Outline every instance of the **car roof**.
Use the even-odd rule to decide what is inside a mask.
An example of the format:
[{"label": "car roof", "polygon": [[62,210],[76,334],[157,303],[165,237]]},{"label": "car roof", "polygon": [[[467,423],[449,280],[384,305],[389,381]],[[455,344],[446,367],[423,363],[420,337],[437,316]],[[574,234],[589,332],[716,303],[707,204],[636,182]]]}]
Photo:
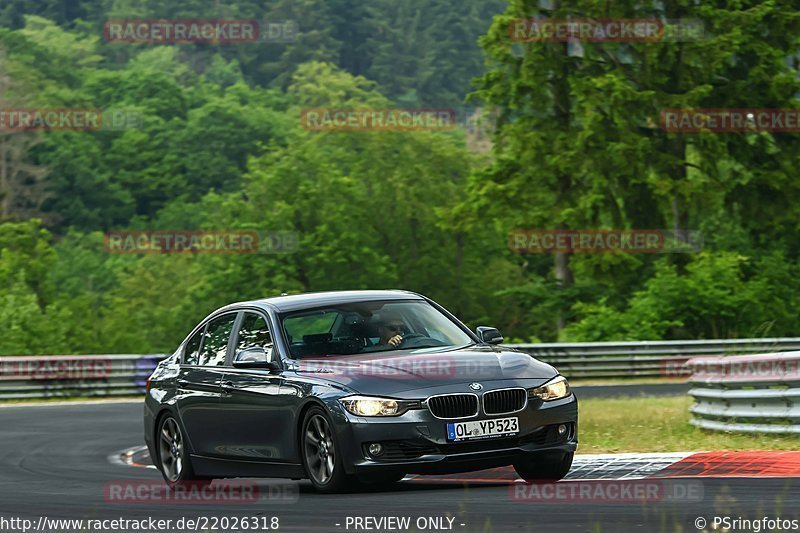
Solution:
[{"label": "car roof", "polygon": [[271,307],[280,312],[285,312],[345,303],[351,303],[367,301],[396,300],[419,300],[424,298],[420,295],[409,291],[395,290],[353,290],[347,291],[314,292],[292,295],[283,295],[274,297],[231,304],[223,309],[246,306]]}]

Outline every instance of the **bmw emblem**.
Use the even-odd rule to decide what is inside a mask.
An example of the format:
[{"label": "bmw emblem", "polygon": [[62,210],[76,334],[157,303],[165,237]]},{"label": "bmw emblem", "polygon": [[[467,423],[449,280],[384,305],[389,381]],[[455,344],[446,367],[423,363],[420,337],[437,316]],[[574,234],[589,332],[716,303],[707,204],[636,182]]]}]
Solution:
[{"label": "bmw emblem", "polygon": [[479,391],[483,389],[483,387],[480,383],[474,382],[469,385],[469,388],[474,391]]}]

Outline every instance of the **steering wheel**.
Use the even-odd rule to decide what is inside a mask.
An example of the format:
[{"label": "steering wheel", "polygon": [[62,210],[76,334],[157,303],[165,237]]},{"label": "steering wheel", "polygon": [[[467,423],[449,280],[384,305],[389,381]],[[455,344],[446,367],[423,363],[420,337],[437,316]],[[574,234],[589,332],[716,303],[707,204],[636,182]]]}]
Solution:
[{"label": "steering wheel", "polygon": [[[418,333],[412,333],[403,337],[403,342],[402,340],[401,346],[408,346],[412,347],[417,344],[423,344],[424,341],[431,341],[435,339],[425,335]],[[408,344],[407,341],[411,341]]]}]

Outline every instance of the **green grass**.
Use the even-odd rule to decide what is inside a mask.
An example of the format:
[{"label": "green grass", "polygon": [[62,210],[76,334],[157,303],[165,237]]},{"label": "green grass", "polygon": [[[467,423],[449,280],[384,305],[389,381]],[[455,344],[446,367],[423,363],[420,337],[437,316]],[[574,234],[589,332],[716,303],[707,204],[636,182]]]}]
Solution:
[{"label": "green grass", "polygon": [[692,399],[686,396],[639,398],[633,397],[579,400],[579,453],[652,452],[731,450],[797,450],[799,438],[795,435],[752,435],[744,433],[732,433],[703,430],[689,424]]}]

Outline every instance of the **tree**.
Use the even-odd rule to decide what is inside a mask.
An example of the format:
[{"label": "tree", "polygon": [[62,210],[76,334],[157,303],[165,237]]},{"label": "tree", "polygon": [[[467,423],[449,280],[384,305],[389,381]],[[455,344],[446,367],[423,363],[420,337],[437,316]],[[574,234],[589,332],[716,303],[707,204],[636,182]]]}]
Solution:
[{"label": "tree", "polygon": [[[798,158],[793,138],[770,147],[772,136],[675,134],[660,130],[659,117],[662,109],[696,107],[793,107],[798,81],[785,60],[797,47],[796,17],[788,4],[734,3],[719,6],[702,3],[669,2],[655,8],[648,5],[609,5],[577,0],[545,4],[523,0],[512,1],[504,15],[497,17],[482,44],[490,59],[490,70],[482,79],[477,95],[495,109],[498,116],[493,164],[476,178],[472,202],[501,216],[507,228],[645,228],[670,227],[679,232],[700,227],[706,213],[726,204],[732,209],[730,192],[756,175],[766,178],[751,192],[769,191],[784,179],[788,162]],[[625,43],[511,42],[508,28],[517,19],[536,17],[563,19],[575,16],[603,19],[620,18],[701,19],[709,32],[702,40]],[[558,253],[554,255],[554,277],[562,288],[570,288],[579,272],[588,285],[612,267],[620,279],[606,284],[607,292],[619,305],[638,283],[629,283],[632,273],[639,284],[648,274],[651,261],[635,258],[570,256]],[[578,291],[562,291],[558,330],[566,325],[572,302],[589,296],[579,278]],[[542,262],[536,258],[525,263],[541,268]],[[725,182],[722,171],[735,180]],[[756,78],[755,90],[748,80]],[[550,272],[536,270],[538,277]]]},{"label": "tree", "polygon": [[[11,219],[23,219],[41,215],[41,207],[48,197],[44,178],[47,174],[47,169],[30,161],[28,155],[30,150],[42,141],[38,133],[16,130],[11,124],[9,132],[0,131],[0,221]],[[14,82],[9,71],[8,62],[4,49],[0,48],[0,109],[7,110],[22,109],[24,100],[21,95],[22,91]]]}]

